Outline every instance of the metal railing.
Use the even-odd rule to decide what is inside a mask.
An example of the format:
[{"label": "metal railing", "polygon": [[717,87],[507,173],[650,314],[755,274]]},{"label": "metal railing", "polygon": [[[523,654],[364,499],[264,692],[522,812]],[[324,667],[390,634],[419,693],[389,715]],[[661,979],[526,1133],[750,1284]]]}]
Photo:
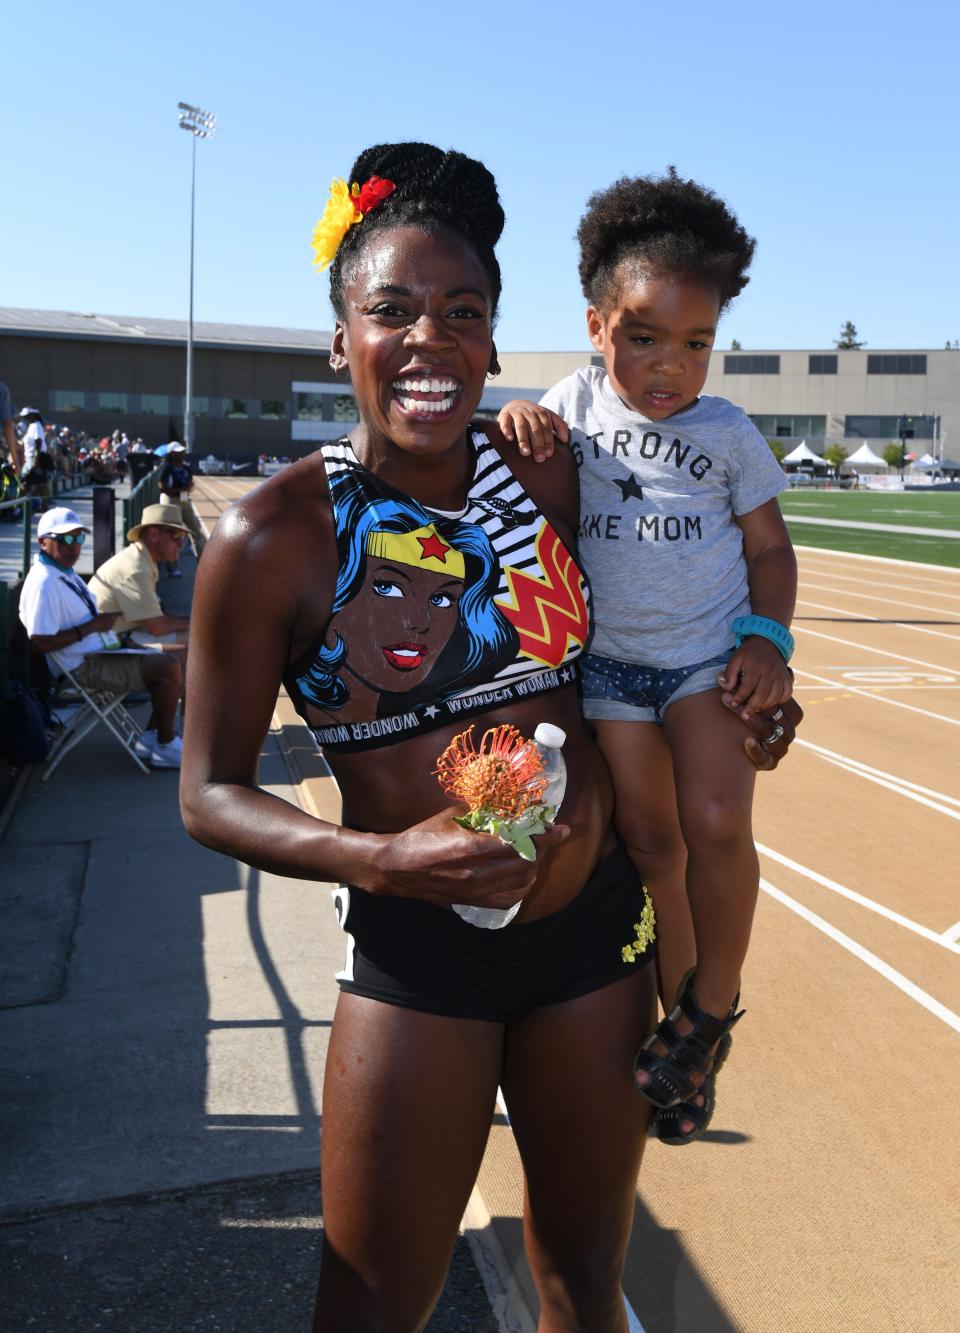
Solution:
[{"label": "metal railing", "polygon": [[122,502],[123,510],[123,530],[124,534],[139,523],[144,509],[149,505],[159,503],[160,491],[160,475],[162,471],[162,465],[158,465],[139,482]]}]

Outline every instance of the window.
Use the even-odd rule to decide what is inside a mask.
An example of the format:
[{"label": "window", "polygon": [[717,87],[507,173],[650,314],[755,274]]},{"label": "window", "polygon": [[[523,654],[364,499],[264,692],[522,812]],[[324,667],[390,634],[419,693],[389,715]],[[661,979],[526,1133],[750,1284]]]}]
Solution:
[{"label": "window", "polygon": [[210,411],[210,401],[209,397],[202,397],[192,396],[193,414],[196,417],[203,417],[209,415]]},{"label": "window", "polygon": [[248,416],[248,408],[247,401],[236,398],[224,398],[222,406],[223,416],[230,419],[246,419]]},{"label": "window", "polygon": [[750,419],[765,438],[816,439],[823,437],[826,432],[826,416],[806,415],[751,415]]},{"label": "window", "polygon": [[49,396],[50,412],[65,413],[85,410],[86,400],[86,392],[79,390],[51,390]]},{"label": "window", "polygon": [[325,398],[324,394],[312,392],[297,392],[295,396],[295,403],[296,419],[302,421],[323,421],[323,403]]},{"label": "window", "polygon": [[867,360],[867,374],[923,375],[927,374],[926,354],[869,354]]},{"label": "window", "polygon": [[780,360],[779,355],[728,355],[724,356],[724,374],[780,374]]},{"label": "window", "polygon": [[171,401],[169,395],[157,394],[142,394],[140,411],[144,414],[151,415],[170,415],[174,409],[171,406]]},{"label": "window", "polygon": [[808,374],[817,375],[823,374],[836,375],[838,371],[838,358],[836,354],[810,354],[809,360]]},{"label": "window", "polygon": [[260,418],[263,420],[285,420],[287,415],[287,405],[285,401],[281,400],[261,400],[260,405]]},{"label": "window", "polygon": [[358,421],[356,401],[353,395],[347,394],[342,394],[334,397],[334,412],[333,419],[337,422],[348,422],[353,423]]},{"label": "window", "polygon": [[128,409],[127,400],[129,396],[125,393],[100,392],[98,396],[99,411],[106,412],[126,413]]},{"label": "window", "polygon": [[870,416],[852,415],[845,418],[845,434],[850,437],[895,440],[900,437],[902,428],[903,437],[909,439],[935,439],[935,418],[931,416]]}]

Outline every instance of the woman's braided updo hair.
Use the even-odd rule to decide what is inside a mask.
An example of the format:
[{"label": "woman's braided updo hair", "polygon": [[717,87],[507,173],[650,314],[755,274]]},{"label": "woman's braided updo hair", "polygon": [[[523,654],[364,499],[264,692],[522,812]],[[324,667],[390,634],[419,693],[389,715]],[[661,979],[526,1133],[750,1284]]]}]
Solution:
[{"label": "woman's braided updo hair", "polygon": [[382,230],[411,225],[429,234],[448,230],[464,238],[473,247],[490,281],[492,310],[495,315],[501,289],[500,269],[494,251],[505,221],[494,178],[483,164],[456,151],[444,151],[427,143],[409,142],[373,146],[360,153],[347,179],[363,185],[373,174],[394,182],[396,189],[387,199],[346,232],[330,268],[331,302],[339,320],[345,316],[344,287],[352,275],[354,261],[372,237]]},{"label": "woman's braided updo hair", "polygon": [[608,188],[591,195],[576,234],[580,247],[579,273],[585,297],[597,309],[609,309],[619,298],[617,279],[621,264],[704,283],[718,290],[721,311],[743,290],[756,244],[724,202],[709,189],[692,180],[683,180],[672,165],[664,177],[621,178]]}]

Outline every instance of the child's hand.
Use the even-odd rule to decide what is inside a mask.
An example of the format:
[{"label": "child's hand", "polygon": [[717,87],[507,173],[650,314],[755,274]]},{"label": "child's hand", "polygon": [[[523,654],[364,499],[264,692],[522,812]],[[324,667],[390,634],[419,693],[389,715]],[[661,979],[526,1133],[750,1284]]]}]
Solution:
[{"label": "child's hand", "polygon": [[765,638],[756,635],[747,638],[733,654],[725,670],[717,679],[724,693],[723,702],[737,712],[746,722],[754,713],[776,707],[791,697],[793,681],[786,663],[775,645]]},{"label": "child's hand", "polygon": [[569,430],[564,420],[548,409],[525,400],[512,400],[501,409],[497,419],[499,426],[505,438],[516,443],[522,456],[532,456],[538,464],[553,455],[555,436],[562,444],[569,441]]}]

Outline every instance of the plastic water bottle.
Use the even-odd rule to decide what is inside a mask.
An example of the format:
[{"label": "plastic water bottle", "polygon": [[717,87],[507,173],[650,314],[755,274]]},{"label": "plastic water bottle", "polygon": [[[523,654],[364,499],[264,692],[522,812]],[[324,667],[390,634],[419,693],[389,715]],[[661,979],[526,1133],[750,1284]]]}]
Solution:
[{"label": "plastic water bottle", "polygon": [[[555,818],[563,800],[566,784],[566,764],[561,750],[566,738],[565,732],[554,724],[540,723],[535,730],[533,740],[541,756],[547,784],[540,803],[553,808]],[[503,909],[453,903],[453,911],[467,923],[484,929],[499,929],[509,924],[518,913],[522,899],[509,908]]]},{"label": "plastic water bottle", "polygon": [[561,728],[549,723],[540,723],[535,730],[533,739],[540,753],[548,783],[541,800],[543,804],[552,807],[555,819],[564,798],[567,774],[562,749],[566,739],[566,734]]}]

